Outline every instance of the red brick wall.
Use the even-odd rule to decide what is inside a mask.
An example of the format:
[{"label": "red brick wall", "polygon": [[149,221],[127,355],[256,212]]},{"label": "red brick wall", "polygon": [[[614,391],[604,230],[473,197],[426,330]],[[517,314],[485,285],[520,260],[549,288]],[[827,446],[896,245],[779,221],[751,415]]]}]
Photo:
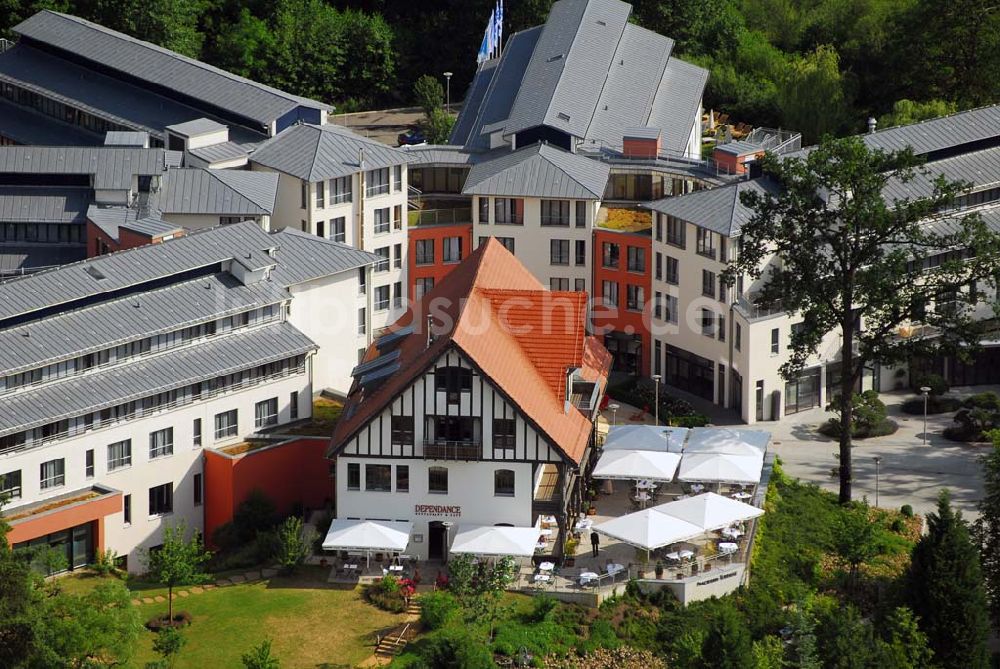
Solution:
[{"label": "red brick wall", "polygon": [[634,158],[656,158],[661,148],[659,139],[651,139],[623,138],[623,153],[625,157]]}]

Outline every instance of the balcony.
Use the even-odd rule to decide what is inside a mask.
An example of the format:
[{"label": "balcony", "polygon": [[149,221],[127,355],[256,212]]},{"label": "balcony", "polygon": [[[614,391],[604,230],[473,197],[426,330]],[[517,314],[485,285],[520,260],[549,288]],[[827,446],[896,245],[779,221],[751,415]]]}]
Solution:
[{"label": "balcony", "polygon": [[739,297],[736,302],[735,306],[737,310],[744,315],[747,320],[752,321],[786,314],[780,303],[764,304],[754,302],[743,297]]},{"label": "balcony", "polygon": [[423,442],[423,459],[477,461],[482,460],[482,444],[480,440],[464,441],[432,440]]}]

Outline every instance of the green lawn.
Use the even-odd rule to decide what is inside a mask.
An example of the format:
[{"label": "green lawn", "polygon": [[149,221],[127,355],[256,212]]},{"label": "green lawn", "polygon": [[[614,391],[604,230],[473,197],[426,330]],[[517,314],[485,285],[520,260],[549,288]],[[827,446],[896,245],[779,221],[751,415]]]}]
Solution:
[{"label": "green lawn", "polygon": [[[187,643],[179,655],[174,669],[213,667],[240,667],[241,654],[265,638],[271,638],[273,651],[284,669],[303,667],[351,667],[371,656],[373,633],[394,627],[404,617],[381,611],[362,601],[358,591],[333,587],[325,582],[326,570],[306,568],[300,577],[278,577],[266,582],[220,588],[184,598],[175,597],[175,610],[189,611],[193,618],[192,625],[184,630]],[[152,650],[153,633],[144,631],[131,666],[141,668],[156,658]],[[100,582],[98,577],[72,577],[62,580],[67,591],[78,591]],[[140,606],[144,621],[167,608],[166,603]],[[141,592],[144,597],[161,593],[158,589]]]}]

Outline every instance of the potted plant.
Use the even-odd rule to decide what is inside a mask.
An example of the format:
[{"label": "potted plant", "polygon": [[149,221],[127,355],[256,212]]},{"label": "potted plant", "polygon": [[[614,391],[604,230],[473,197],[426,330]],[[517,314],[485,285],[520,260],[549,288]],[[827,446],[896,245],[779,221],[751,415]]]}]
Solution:
[{"label": "potted plant", "polygon": [[640,565],[637,570],[637,578],[640,579],[644,579],[645,577],[645,565]]},{"label": "potted plant", "polygon": [[655,569],[655,573],[656,579],[661,579],[663,575],[664,571],[664,566],[661,560],[656,562]]},{"label": "potted plant", "polygon": [[579,543],[577,539],[571,537],[565,541],[564,548],[564,566],[575,566],[575,556]]}]

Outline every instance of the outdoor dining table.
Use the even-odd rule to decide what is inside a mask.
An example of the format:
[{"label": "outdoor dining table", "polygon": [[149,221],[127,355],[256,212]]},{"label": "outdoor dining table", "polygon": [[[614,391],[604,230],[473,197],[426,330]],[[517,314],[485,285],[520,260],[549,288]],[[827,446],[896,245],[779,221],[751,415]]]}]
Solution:
[{"label": "outdoor dining table", "polygon": [[387,569],[391,572],[401,572],[405,569],[403,565],[390,565]]},{"label": "outdoor dining table", "polygon": [[549,526],[557,524],[557,519],[552,515],[543,515],[540,519],[542,526],[546,525]]},{"label": "outdoor dining table", "polygon": [[732,498],[738,500],[744,500],[752,498],[752,494],[745,492],[739,492],[731,495]]},{"label": "outdoor dining table", "polygon": [[722,554],[734,553],[738,551],[738,544],[730,542],[720,542],[718,545],[719,552]]},{"label": "outdoor dining table", "polygon": [[606,568],[609,575],[614,575],[623,571],[624,571],[624,567],[622,564],[614,563],[609,563]]},{"label": "outdoor dining table", "polygon": [[651,499],[649,494],[645,492],[640,492],[635,495],[634,500],[638,502],[646,502]]},{"label": "outdoor dining table", "polygon": [[733,527],[728,527],[721,530],[721,535],[726,538],[733,539],[737,539],[743,535],[743,532],[737,528]]},{"label": "outdoor dining table", "polygon": [[584,531],[590,528],[593,524],[593,520],[588,518],[584,518],[577,521],[575,525],[575,530],[579,532]]},{"label": "outdoor dining table", "polygon": [[543,572],[548,572],[554,570],[555,566],[553,562],[548,561],[544,561],[538,564],[538,569]]},{"label": "outdoor dining table", "polygon": [[689,550],[680,550],[680,551],[668,553],[666,556],[668,560],[677,561],[688,559],[694,556],[693,551]]},{"label": "outdoor dining table", "polygon": [[347,570],[357,570],[359,565],[355,563],[346,563],[342,566]]},{"label": "outdoor dining table", "polygon": [[537,583],[546,583],[551,582],[552,578],[551,574],[540,573],[533,576],[533,581]]},{"label": "outdoor dining table", "polygon": [[696,494],[700,493],[705,490],[705,486],[699,483],[695,483],[690,485],[691,492]]},{"label": "outdoor dining table", "polygon": [[549,537],[553,535],[553,531],[554,530],[546,528],[548,529],[543,529],[539,530],[539,532],[540,536],[545,537]]},{"label": "outdoor dining table", "polygon": [[658,485],[648,480],[639,480],[636,484],[636,488],[642,490],[655,490]]},{"label": "outdoor dining table", "polygon": [[599,579],[599,575],[594,572],[587,571],[580,574],[579,581],[581,586],[585,586],[593,581],[597,581]]}]

